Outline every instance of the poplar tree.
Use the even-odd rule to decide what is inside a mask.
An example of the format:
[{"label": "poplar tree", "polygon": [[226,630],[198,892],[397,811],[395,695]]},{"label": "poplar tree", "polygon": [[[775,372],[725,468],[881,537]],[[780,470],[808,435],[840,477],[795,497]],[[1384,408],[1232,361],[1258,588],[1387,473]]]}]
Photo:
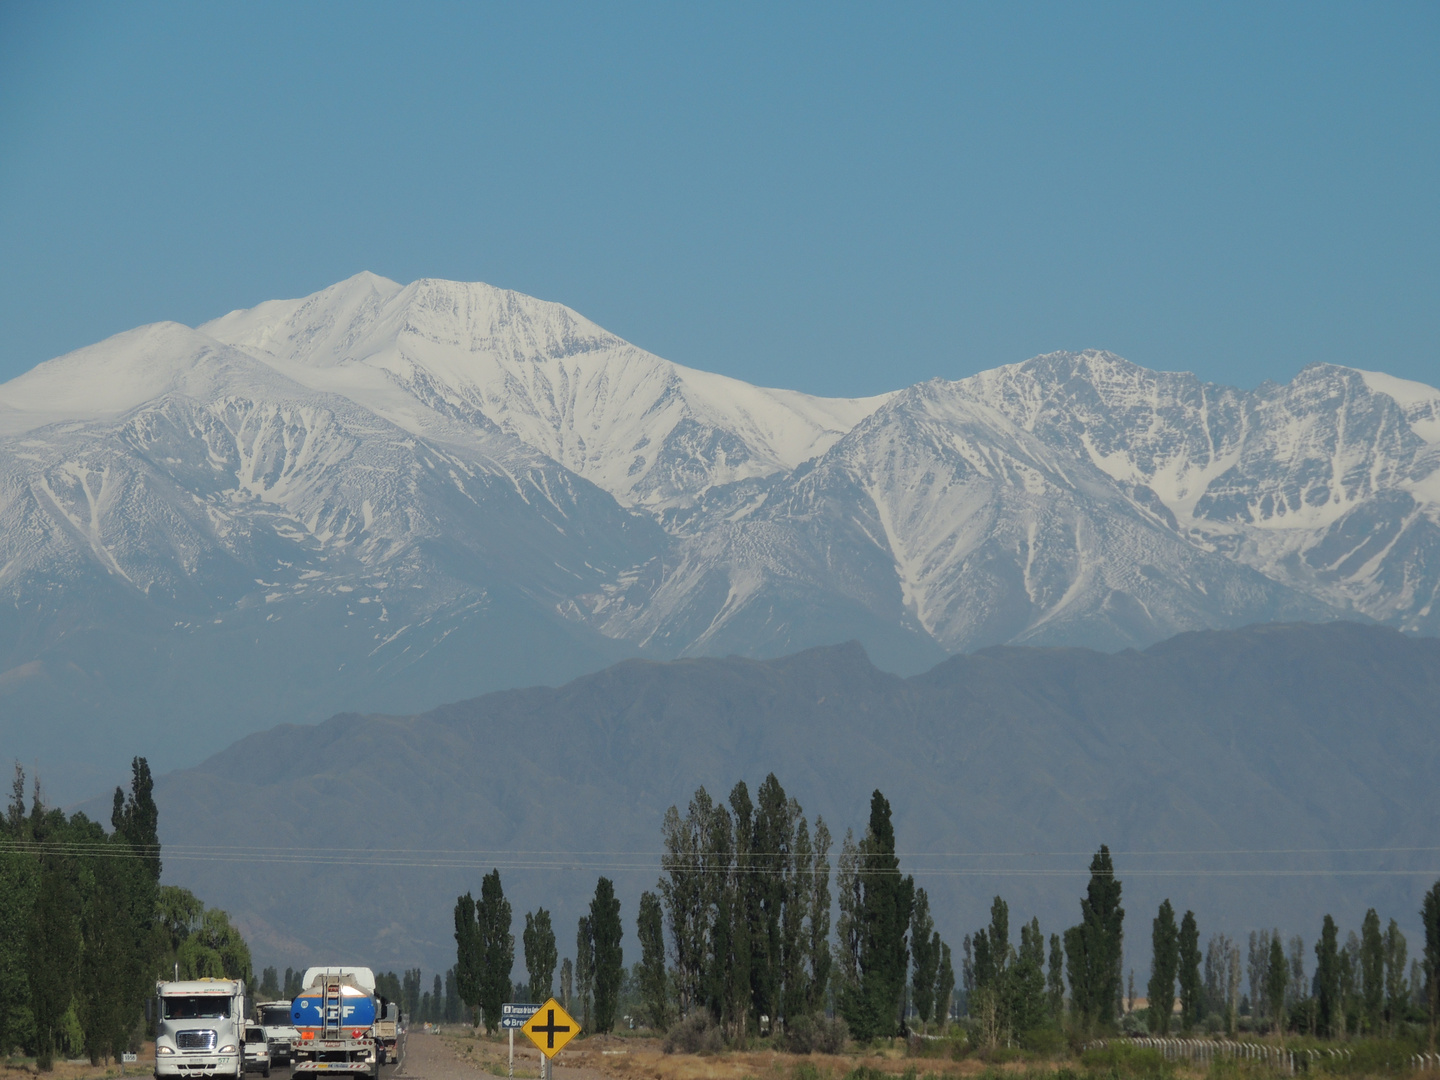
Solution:
[{"label": "poplar tree", "polygon": [[752,923],[745,917],[748,897],[739,880],[744,865],[737,854],[735,839],[753,810],[743,781],[732,790],[730,801],[736,815],[734,820],[724,805],[716,804],[710,816],[705,841],[705,861],[713,880],[709,884],[714,913],[710,943],[706,999],[713,1015],[735,1043],[745,1043],[751,1008]]},{"label": "poplar tree", "polygon": [[593,1029],[591,1009],[594,978],[594,946],[590,915],[580,915],[577,928],[575,970],[575,989],[581,1009],[581,1027],[587,1030]]},{"label": "poplar tree", "polygon": [[830,982],[831,964],[830,940],[831,906],[829,853],[832,843],[831,834],[822,817],[817,816],[812,845],[811,883],[809,895],[810,905],[808,922],[809,936],[807,950],[810,966],[807,982],[806,1010],[812,1013],[820,1011],[825,1006],[825,995]]},{"label": "poplar tree", "polygon": [[1064,1008],[1064,967],[1065,961],[1063,945],[1059,934],[1050,934],[1049,961],[1047,979],[1047,994],[1051,1017],[1058,1024],[1063,1020]]},{"label": "poplar tree", "polygon": [[1365,1028],[1368,1033],[1374,1035],[1382,1028],[1385,1000],[1385,945],[1379,917],[1375,909],[1370,907],[1362,920],[1360,956],[1361,993]]},{"label": "poplar tree", "polygon": [[640,897],[637,921],[637,936],[641,945],[642,955],[639,970],[640,992],[650,1026],[661,1032],[668,1027],[668,990],[662,908],[658,895],[646,890]]},{"label": "poplar tree", "polygon": [[[42,849],[37,893],[29,930],[28,946],[30,1001],[35,1037],[37,1065],[42,1072],[52,1070],[60,1022],[70,1004],[78,973],[81,946],[77,915],[79,904],[67,857]],[[41,842],[48,839],[49,823],[44,821],[37,795],[32,821],[36,827],[32,834]]]},{"label": "poplar tree", "polygon": [[787,924],[784,913],[793,865],[794,828],[798,808],[788,798],[773,772],[767,775],[758,791],[745,852],[741,854],[740,836],[741,824],[737,815],[737,865],[742,856],[748,865],[738,875],[747,897],[747,916],[751,921],[751,986],[752,1016],[768,1015],[774,1025],[784,1009],[785,962],[787,953],[794,955],[794,949],[787,940]]},{"label": "poplar tree", "polygon": [[1271,937],[1270,952],[1266,982],[1266,995],[1269,1013],[1275,1031],[1282,1039],[1285,1030],[1286,1000],[1286,992],[1289,981],[1289,966],[1278,930]]},{"label": "poplar tree", "polygon": [[1425,895],[1421,911],[1425,937],[1425,943],[1421,970],[1424,978],[1424,992],[1429,1024],[1428,1045],[1431,1052],[1435,1052],[1437,1026],[1440,1026],[1440,881],[1437,881]]},{"label": "poplar tree", "polygon": [[935,932],[926,891],[922,888],[916,888],[910,930],[912,962],[911,967],[911,1001],[922,1024],[927,1024],[931,1018],[934,1001],[935,982],[939,963],[939,937]]},{"label": "poplar tree", "polygon": [[1396,920],[1391,918],[1385,936],[1385,1018],[1387,1026],[1393,1035],[1396,1025],[1403,1015],[1410,992],[1406,979],[1407,942]]},{"label": "poplar tree", "polygon": [[1338,930],[1332,917],[1326,914],[1323,921],[1321,936],[1315,947],[1317,962],[1315,976],[1317,1025],[1321,1033],[1328,1036],[1334,1036],[1343,1014],[1340,1000],[1341,984],[1340,957],[1338,947]]},{"label": "poplar tree", "polygon": [[482,879],[481,897],[476,906],[476,918],[479,940],[480,969],[479,976],[479,1004],[487,1031],[499,1029],[503,1004],[512,992],[511,973],[514,963],[514,936],[511,932],[512,912],[510,903],[504,896],[498,869],[494,869]]},{"label": "poplar tree", "polygon": [[[476,918],[476,905],[470,892],[457,898],[454,914],[457,960],[455,968],[458,996],[469,1009],[477,1010],[480,1000],[481,973],[483,966],[483,957]],[[290,972],[287,968],[287,994],[290,986]]]},{"label": "poplar tree", "polygon": [[1116,1006],[1120,995],[1124,912],[1120,905],[1122,883],[1116,877],[1108,847],[1103,844],[1092,860],[1086,896],[1081,901],[1082,923],[1067,930],[1064,938],[1067,973],[1070,983],[1073,1009],[1082,1028],[1098,1027],[1107,1028],[1113,1026]]},{"label": "poplar tree", "polygon": [[1179,948],[1178,933],[1171,901],[1167,898],[1161,903],[1157,916],[1152,922],[1152,971],[1147,987],[1149,1030],[1163,1036],[1168,1034],[1175,996],[1175,984],[1179,963]]},{"label": "poplar tree", "polygon": [[955,984],[955,975],[950,946],[940,941],[940,958],[937,975],[935,993],[935,1010],[937,1019],[943,1028],[948,1022],[952,1010]]},{"label": "poplar tree", "polygon": [[841,998],[840,1009],[855,1036],[862,1041],[897,1032],[901,1025],[908,960],[907,937],[914,897],[914,878],[900,876],[890,804],[878,789],[872,793],[870,820],[860,859],[859,882],[861,893],[859,912],[859,987],[848,988]]},{"label": "poplar tree", "polygon": [[532,1000],[541,1004],[551,996],[558,953],[550,911],[540,907],[535,913],[526,913],[526,925],[523,935],[523,942],[529,992]]},{"label": "poplar tree", "polygon": [[1178,936],[1179,967],[1178,972],[1183,1029],[1190,1031],[1201,1019],[1200,1011],[1203,997],[1203,985],[1200,968],[1202,959],[1199,944],[1198,926],[1193,911],[1187,910],[1182,920]]},{"label": "poplar tree", "polygon": [[782,965],[783,999],[782,1014],[788,1031],[795,1019],[810,1012],[811,988],[809,974],[810,937],[804,924],[811,911],[811,891],[813,887],[813,854],[808,825],[797,804],[792,801],[794,825],[793,849],[786,880],[782,926]]},{"label": "poplar tree", "polygon": [[1036,917],[1027,924],[1021,923],[1020,946],[1016,954],[1011,980],[1011,1023],[1014,1030],[1022,1034],[1042,1026],[1046,1017],[1045,940]]},{"label": "poplar tree", "polygon": [[615,897],[613,883],[609,878],[599,877],[590,908],[590,928],[594,951],[594,1032],[607,1033],[613,1030],[620,986],[623,975],[623,954],[621,943],[623,932],[620,915],[620,901]]}]

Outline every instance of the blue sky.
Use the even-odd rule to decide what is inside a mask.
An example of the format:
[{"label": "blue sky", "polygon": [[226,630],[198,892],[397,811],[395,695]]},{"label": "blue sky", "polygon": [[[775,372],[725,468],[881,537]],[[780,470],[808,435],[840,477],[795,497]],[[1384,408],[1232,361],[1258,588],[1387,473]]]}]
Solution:
[{"label": "blue sky", "polygon": [[78,4],[6,2],[0,12],[0,378],[133,325],[169,318],[191,324],[272,297],[303,295],[366,268],[404,282],[423,275],[485,281],[566,303],[632,341],[680,363],[823,394],[869,394],[938,375],[953,378],[1057,348],[1106,347],[1143,364],[1246,386],[1289,378],[1307,362],[1342,362],[1440,383],[1440,4],[777,4]]}]

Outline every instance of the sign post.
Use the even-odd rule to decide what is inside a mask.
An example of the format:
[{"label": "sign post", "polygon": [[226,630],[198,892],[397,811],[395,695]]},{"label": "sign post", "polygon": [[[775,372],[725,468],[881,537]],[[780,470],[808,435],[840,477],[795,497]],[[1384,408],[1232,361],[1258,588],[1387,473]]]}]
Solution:
[{"label": "sign post", "polygon": [[514,1033],[517,1028],[521,1028],[526,1021],[537,1012],[540,1006],[526,1003],[503,1003],[502,1008],[501,1026],[507,1030],[509,1041],[509,1076],[513,1078],[514,1050]]},{"label": "sign post", "polygon": [[523,1023],[521,1029],[543,1054],[544,1080],[550,1080],[552,1059],[580,1030],[580,1026],[560,1005],[555,999],[551,998]]}]

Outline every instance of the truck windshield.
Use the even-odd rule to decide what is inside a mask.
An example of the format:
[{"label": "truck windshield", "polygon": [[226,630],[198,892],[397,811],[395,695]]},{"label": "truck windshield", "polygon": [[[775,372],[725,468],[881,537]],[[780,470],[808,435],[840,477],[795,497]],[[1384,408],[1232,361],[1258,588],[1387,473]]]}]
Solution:
[{"label": "truck windshield", "polygon": [[230,1000],[226,997],[218,995],[206,995],[204,996],[167,996],[162,998],[164,1019],[171,1020],[208,1019],[226,1018],[230,1017]]},{"label": "truck windshield", "polygon": [[291,1024],[291,1012],[289,1006],[272,1006],[262,1008],[260,1019],[263,1025],[269,1027],[285,1027]]}]

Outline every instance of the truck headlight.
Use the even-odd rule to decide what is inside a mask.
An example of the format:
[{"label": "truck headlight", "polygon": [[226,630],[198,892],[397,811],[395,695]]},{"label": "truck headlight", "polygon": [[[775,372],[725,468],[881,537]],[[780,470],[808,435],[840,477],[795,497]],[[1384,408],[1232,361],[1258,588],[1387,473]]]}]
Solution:
[{"label": "truck headlight", "polygon": [[157,1055],[172,1055],[176,1052],[172,1047],[161,1045],[157,1045],[156,1051]]},{"label": "truck headlight", "polygon": [[236,1052],[236,1046],[233,1044],[227,1044],[227,1045],[220,1047],[217,1053],[222,1054],[232,1054]]}]

